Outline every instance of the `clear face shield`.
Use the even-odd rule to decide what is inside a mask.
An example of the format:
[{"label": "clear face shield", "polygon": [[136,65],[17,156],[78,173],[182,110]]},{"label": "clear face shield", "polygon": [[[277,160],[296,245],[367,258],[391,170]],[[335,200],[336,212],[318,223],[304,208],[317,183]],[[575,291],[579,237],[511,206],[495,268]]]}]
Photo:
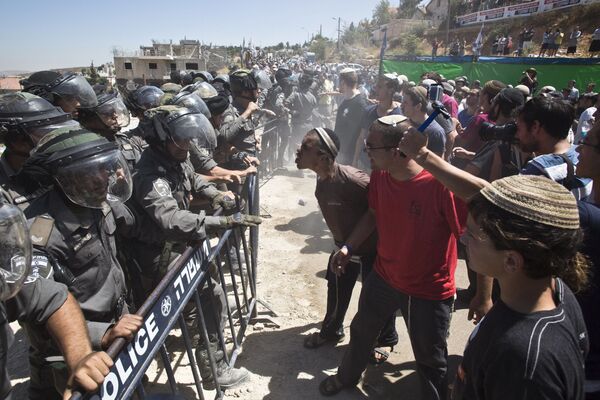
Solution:
[{"label": "clear face shield", "polygon": [[77,160],[69,165],[58,167],[55,177],[66,196],[74,203],[87,208],[102,208],[102,204],[105,200],[126,202],[132,194],[132,178],[126,161],[118,149],[112,150]]},{"label": "clear face shield", "polygon": [[97,104],[97,97],[92,87],[83,76],[77,75],[73,75],[52,89],[52,92],[58,95],[66,101],[73,101],[75,100],[79,103],[80,107],[87,108],[95,107]]},{"label": "clear face shield", "polygon": [[0,203],[0,301],[6,300],[17,294],[29,274],[31,269],[32,247],[26,221],[22,213],[18,207],[5,203]]},{"label": "clear face shield", "polygon": [[130,115],[128,110],[120,97],[116,97],[96,107],[95,111],[97,115],[105,125],[113,131],[116,132],[130,124]]},{"label": "clear face shield", "polygon": [[27,128],[27,132],[32,139],[35,145],[47,134],[57,129],[62,128],[66,128],[70,127],[74,129],[79,128],[79,123],[74,120],[66,120],[66,121],[38,127]]}]

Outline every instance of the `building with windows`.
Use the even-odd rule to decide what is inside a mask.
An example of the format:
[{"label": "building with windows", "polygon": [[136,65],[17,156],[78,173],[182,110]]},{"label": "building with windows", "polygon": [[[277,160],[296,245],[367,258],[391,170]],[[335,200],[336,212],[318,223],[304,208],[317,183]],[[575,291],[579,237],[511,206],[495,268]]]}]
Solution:
[{"label": "building with windows", "polygon": [[127,53],[118,49],[114,49],[114,68],[117,85],[125,85],[128,80],[143,85],[149,84],[160,85],[169,80],[171,71],[186,70],[206,70],[210,52],[204,52],[199,40],[184,40],[175,45],[172,41],[165,43],[153,40],[152,46],[141,46],[138,51]]}]

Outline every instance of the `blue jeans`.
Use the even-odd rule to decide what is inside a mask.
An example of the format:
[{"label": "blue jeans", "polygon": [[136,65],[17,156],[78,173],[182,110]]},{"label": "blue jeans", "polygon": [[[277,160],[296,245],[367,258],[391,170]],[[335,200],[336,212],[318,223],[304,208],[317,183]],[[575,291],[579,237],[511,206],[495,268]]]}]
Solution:
[{"label": "blue jeans", "polygon": [[338,377],[345,386],[351,386],[357,384],[363,371],[367,365],[371,349],[381,328],[391,313],[400,308],[406,324],[416,362],[421,391],[421,398],[425,399],[442,400],[446,398],[447,388],[447,339],[453,306],[453,297],[438,301],[421,299],[410,296],[391,287],[377,272],[372,272],[364,283],[359,303],[359,309],[351,324],[351,333],[350,344],[338,369]]}]

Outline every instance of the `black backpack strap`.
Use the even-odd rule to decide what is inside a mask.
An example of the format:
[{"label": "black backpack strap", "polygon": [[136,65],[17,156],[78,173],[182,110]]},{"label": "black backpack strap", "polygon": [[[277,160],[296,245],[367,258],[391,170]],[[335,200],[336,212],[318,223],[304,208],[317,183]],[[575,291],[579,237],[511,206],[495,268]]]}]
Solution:
[{"label": "black backpack strap", "polygon": [[567,165],[567,176],[564,180],[563,182],[563,186],[569,190],[572,190],[575,186],[576,181],[575,172],[575,168],[573,163],[570,159],[566,154],[562,153],[563,154],[558,154],[564,161]]}]

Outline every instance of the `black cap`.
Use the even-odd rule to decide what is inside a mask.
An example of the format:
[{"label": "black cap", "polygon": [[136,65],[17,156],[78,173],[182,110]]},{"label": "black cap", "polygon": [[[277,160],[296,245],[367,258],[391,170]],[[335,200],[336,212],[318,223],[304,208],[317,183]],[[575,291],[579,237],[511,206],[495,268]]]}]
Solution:
[{"label": "black cap", "polygon": [[509,105],[514,108],[521,106],[525,103],[525,99],[522,92],[518,89],[514,88],[503,88],[494,99],[495,102]]}]

